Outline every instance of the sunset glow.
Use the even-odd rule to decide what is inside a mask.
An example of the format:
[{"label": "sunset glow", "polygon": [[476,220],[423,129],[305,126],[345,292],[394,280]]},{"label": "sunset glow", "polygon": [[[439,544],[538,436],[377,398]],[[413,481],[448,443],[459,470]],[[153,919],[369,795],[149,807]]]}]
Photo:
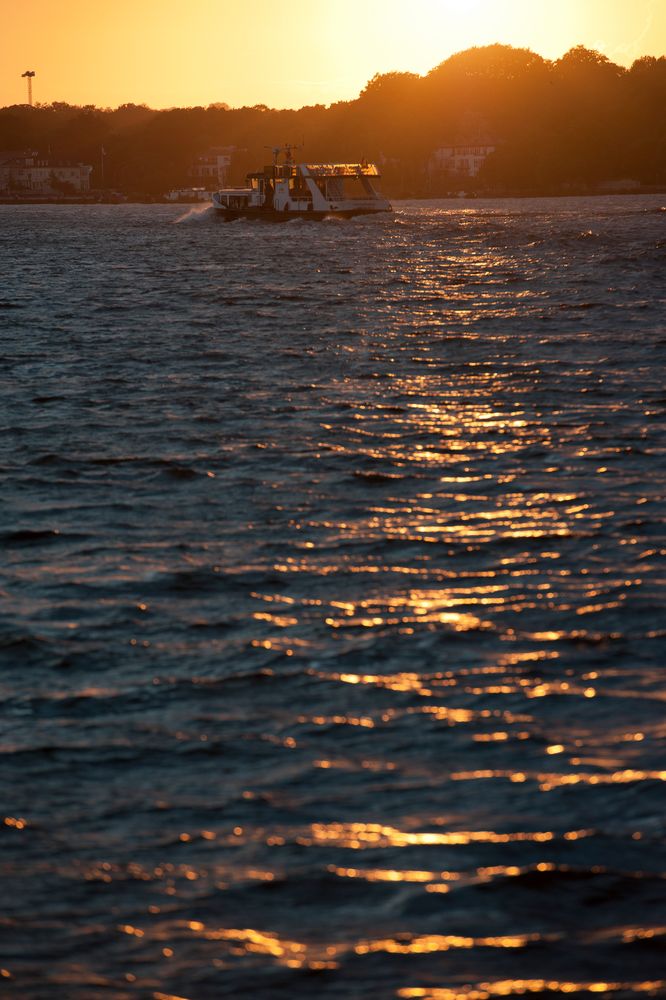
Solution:
[{"label": "sunset glow", "polygon": [[353,99],[375,73],[401,69],[423,74],[458,50],[497,42],[529,48],[552,60],[579,44],[597,49],[614,61],[627,66],[641,54],[662,55],[666,47],[666,6],[658,0],[545,0],[537,5],[528,0],[404,0],[340,0],[332,7],[297,2],[288,10],[265,0],[246,5],[197,0],[185,7],[174,0],[145,0],[139,6],[127,0],[100,7],[83,0],[68,0],[57,6],[47,0],[36,0],[30,5],[9,5],[3,16],[2,77],[0,81],[0,106],[26,101],[25,68],[35,69],[34,101],[114,106],[131,101],[157,107],[203,105],[224,101],[234,107],[262,103],[275,107],[295,107]]}]

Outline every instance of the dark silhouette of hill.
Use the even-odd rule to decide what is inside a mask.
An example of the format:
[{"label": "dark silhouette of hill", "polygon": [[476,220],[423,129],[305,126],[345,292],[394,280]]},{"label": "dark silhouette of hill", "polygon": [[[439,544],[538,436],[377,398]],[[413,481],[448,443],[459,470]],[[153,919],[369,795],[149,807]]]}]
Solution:
[{"label": "dark silhouette of hill", "polygon": [[231,109],[224,104],[157,111],[130,103],[114,110],[56,104],[31,108],[22,104],[0,110],[0,150],[33,149],[45,155],[93,164],[92,187],[102,187],[101,148],[104,152],[104,185],[132,196],[160,197],[168,189],[187,183],[191,158],[213,146],[236,146],[231,181],[240,184],[246,172],[268,161],[267,144],[304,141],[303,157],[309,160],[355,160],[364,157],[382,164],[385,190],[393,196],[439,194],[460,185],[460,180],[432,168],[433,151],[446,144],[482,143],[496,146],[475,178],[465,180],[465,189],[501,193],[552,193],[597,189],[606,183],[626,179],[651,187],[666,186],[666,58],[642,57],[628,69],[587,48],[576,47],[554,62],[529,51],[498,44],[457,53],[424,76],[395,72],[374,76],[356,100],[280,111],[263,105]]}]

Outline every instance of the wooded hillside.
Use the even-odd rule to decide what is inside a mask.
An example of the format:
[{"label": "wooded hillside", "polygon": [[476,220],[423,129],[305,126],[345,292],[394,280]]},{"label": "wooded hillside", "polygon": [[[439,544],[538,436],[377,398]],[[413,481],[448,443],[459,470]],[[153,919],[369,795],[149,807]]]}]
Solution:
[{"label": "wooded hillside", "polygon": [[556,61],[548,61],[528,50],[494,45],[457,53],[423,77],[408,73],[375,75],[356,100],[280,111],[263,105],[232,109],[223,104],[156,111],[143,106],[125,105],[114,110],[56,104],[31,108],[22,104],[0,110],[0,150],[34,150],[57,158],[93,164],[92,188],[102,187],[101,152],[104,148],[104,186],[132,196],[160,197],[168,190],[188,182],[188,169],[193,157],[213,146],[236,146],[230,180],[240,184],[246,171],[270,161],[266,146],[291,142],[305,146],[297,156],[310,161],[367,159],[382,164],[385,191],[394,197],[444,193],[453,181],[431,167],[433,151],[445,144],[490,140],[497,148],[465,188],[492,193],[547,193],[593,189],[606,182],[627,178],[651,187],[666,186],[666,58],[642,57],[627,70],[598,53],[578,46]]}]

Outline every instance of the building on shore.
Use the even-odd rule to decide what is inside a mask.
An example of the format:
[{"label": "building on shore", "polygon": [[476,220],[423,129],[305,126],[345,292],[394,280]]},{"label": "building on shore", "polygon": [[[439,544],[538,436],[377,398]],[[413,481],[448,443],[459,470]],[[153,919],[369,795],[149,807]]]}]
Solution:
[{"label": "building on shore", "polygon": [[203,187],[208,190],[217,190],[226,186],[228,172],[235,147],[212,147],[208,150],[196,156],[193,160],[188,171],[188,176],[192,179],[194,187]]},{"label": "building on shore", "polygon": [[183,187],[181,188],[173,189],[165,195],[165,200],[173,202],[207,202],[211,200],[211,192],[204,187]]},{"label": "building on shore", "polygon": [[443,173],[460,177],[476,177],[488,156],[496,150],[495,143],[488,141],[459,141],[454,144],[441,146],[433,152],[428,165],[428,169],[430,174]]},{"label": "building on shore", "polygon": [[468,112],[462,116],[456,133],[452,135],[450,141],[439,146],[432,152],[426,167],[429,188],[464,186],[465,179],[473,179],[477,177],[486,161],[498,148],[497,139],[491,133],[487,121],[478,113]]},{"label": "building on shore", "polygon": [[213,192],[227,186],[229,170],[236,147],[212,147],[206,152],[198,154],[193,158],[187,171],[187,177],[192,183],[185,184],[166,193],[164,197],[169,201],[180,202],[210,201]]},{"label": "building on shore", "polygon": [[90,191],[90,177],[93,167],[88,165],[63,161],[31,151],[0,151],[0,193],[19,197],[34,196],[58,196],[62,197],[86,194]]}]

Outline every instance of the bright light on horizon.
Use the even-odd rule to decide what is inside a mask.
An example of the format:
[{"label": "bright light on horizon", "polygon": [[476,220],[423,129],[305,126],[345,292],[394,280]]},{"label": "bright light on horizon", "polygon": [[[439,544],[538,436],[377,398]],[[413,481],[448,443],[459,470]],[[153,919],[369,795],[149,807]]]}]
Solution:
[{"label": "bright light on horizon", "polygon": [[216,0],[194,0],[184,8],[180,0],[117,0],[113,6],[97,7],[84,0],[34,0],[28,5],[14,5],[4,13],[0,106],[24,102],[25,82],[20,79],[26,64],[39,69],[38,101],[113,106],[130,102],[159,107],[203,105],[224,101],[234,107],[262,103],[275,107],[296,107],[354,99],[374,73],[398,70],[424,74],[457,51],[497,42],[530,49],[551,60],[578,44],[597,49],[614,61],[628,66],[639,55],[663,55],[666,51],[666,3],[651,0],[543,0],[536,6],[532,0],[410,0],[337,0],[332,7],[296,0],[288,10],[270,0],[255,0],[255,4],[223,4]]}]

